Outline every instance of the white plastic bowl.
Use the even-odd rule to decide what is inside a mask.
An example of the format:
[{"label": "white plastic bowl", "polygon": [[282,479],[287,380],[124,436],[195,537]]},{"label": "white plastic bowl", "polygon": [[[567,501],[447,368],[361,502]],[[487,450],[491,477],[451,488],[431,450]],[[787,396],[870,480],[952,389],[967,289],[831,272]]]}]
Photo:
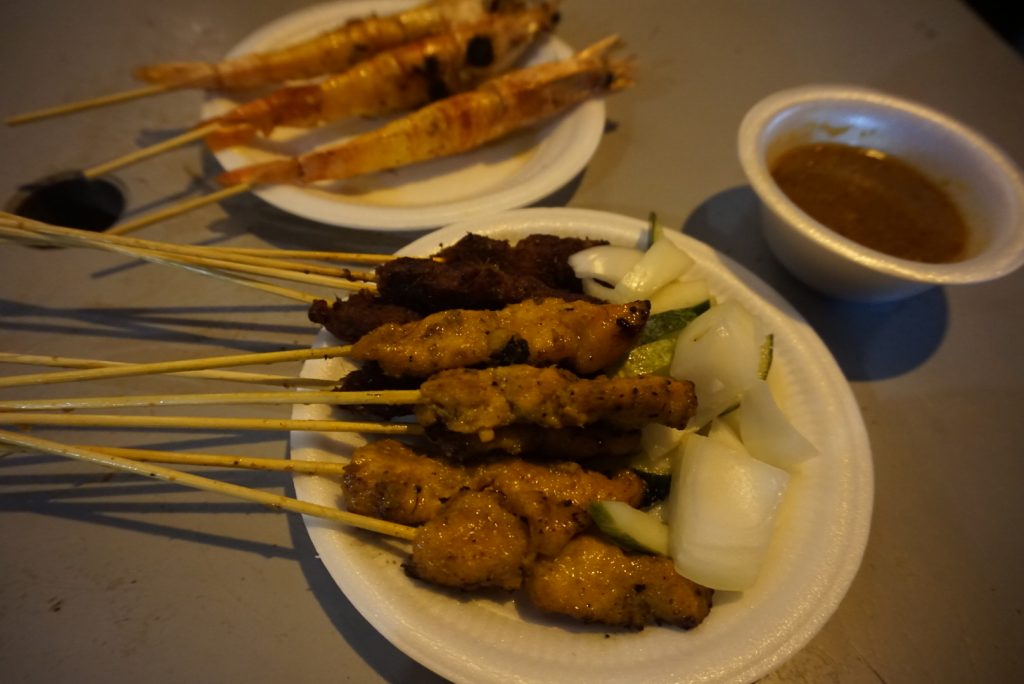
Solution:
[{"label": "white plastic bowl", "polygon": [[[934,286],[980,282],[1005,276],[1024,264],[1024,180],[1011,160],[982,136],[949,117],[925,106],[870,89],[842,86],[808,86],[777,92],[755,105],[744,118],[739,129],[738,144],[740,163],[761,201],[763,230],[770,248],[787,269],[811,287],[834,297],[863,301],[884,301],[907,297]],[[874,148],[901,158],[947,189],[970,228],[965,258],[951,263],[931,264],[893,257],[843,237],[806,214],[785,195],[771,177],[770,168],[782,153],[798,145],[825,142]]]}]

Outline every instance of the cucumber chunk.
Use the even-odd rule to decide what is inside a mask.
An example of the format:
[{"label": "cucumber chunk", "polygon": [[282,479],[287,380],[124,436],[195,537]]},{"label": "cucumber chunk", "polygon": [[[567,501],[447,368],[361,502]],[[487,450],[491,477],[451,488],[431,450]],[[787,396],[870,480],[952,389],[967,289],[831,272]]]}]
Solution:
[{"label": "cucumber chunk", "polygon": [[669,527],[658,518],[619,501],[598,501],[590,504],[588,510],[598,528],[613,541],[625,547],[653,554],[665,556],[669,556]]}]

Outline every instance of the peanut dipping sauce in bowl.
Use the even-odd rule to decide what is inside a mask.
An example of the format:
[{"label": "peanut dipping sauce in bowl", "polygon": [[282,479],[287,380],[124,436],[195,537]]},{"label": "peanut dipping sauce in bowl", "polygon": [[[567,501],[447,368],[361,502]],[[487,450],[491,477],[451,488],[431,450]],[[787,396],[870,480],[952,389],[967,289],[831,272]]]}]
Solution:
[{"label": "peanut dipping sauce in bowl", "polygon": [[1024,179],[1011,160],[982,136],[940,112],[906,100],[872,90],[845,86],[808,86],[774,93],[754,106],[741,122],[738,141],[740,162],[760,201],[764,234],[770,248],[783,265],[806,284],[830,296],[856,301],[886,301],[910,296],[934,286],[981,282],[1007,275],[1024,264]]}]

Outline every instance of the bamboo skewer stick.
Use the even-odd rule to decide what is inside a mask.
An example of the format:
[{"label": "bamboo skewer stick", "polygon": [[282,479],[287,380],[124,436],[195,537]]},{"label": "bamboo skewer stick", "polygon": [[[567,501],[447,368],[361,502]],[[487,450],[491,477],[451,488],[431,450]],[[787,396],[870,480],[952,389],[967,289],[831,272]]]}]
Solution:
[{"label": "bamboo skewer stick", "polygon": [[[345,463],[329,461],[309,461],[292,459],[251,457],[189,452],[170,452],[158,450],[90,445],[75,445],[74,448],[87,449],[140,462],[150,462],[197,466],[207,466],[305,474],[332,477],[341,477],[344,473]],[[25,452],[31,450],[24,447],[15,447],[8,450]]]},{"label": "bamboo skewer stick", "polygon": [[[230,371],[198,370],[169,373],[171,375],[244,383],[270,385],[289,387],[333,387],[337,385],[336,381],[319,378],[307,378],[288,376]],[[23,354],[0,352],[0,363],[83,369],[127,366],[132,364],[123,362],[66,357]]]},{"label": "bamboo skewer stick", "polygon": [[180,465],[209,466],[306,474],[340,478],[344,473],[345,463],[318,461],[308,461],[289,459],[229,456],[217,454],[168,452],[133,448],[103,447],[89,447],[101,452],[130,459],[134,461],[164,463]]},{"label": "bamboo skewer stick", "polygon": [[106,397],[83,397],[0,401],[0,411],[62,411],[66,410],[182,406],[280,404],[375,405],[403,405],[420,403],[422,396],[419,390],[333,391],[299,391],[211,393],[112,396]]},{"label": "bamboo skewer stick", "polygon": [[88,462],[117,470],[257,503],[279,510],[328,519],[358,528],[407,540],[415,539],[416,532],[414,528],[287,497],[216,480],[158,465],[137,462],[132,460],[86,448],[65,445],[32,436],[6,431],[0,431],[0,442],[64,457]]},{"label": "bamboo skewer stick", "polygon": [[218,129],[219,124],[211,123],[190,130],[184,133],[161,142],[131,152],[104,163],[83,170],[81,175],[90,180],[127,166],[131,165],[202,138]]},{"label": "bamboo skewer stick", "polygon": [[[119,236],[108,233],[96,233],[43,223],[5,212],[0,212],[0,225],[7,225],[34,235],[42,235],[58,240],[65,240],[78,246],[106,249],[113,245],[150,250],[174,255],[191,256],[220,260],[225,262],[234,261],[244,264],[282,270],[288,270],[342,278],[349,280],[372,280],[375,276],[342,268],[313,265],[289,260],[279,256],[292,256],[291,250],[245,250],[238,248],[196,246]],[[278,256],[260,253],[274,251]],[[356,257],[376,256],[372,255],[352,255]]]},{"label": "bamboo skewer stick", "polygon": [[175,373],[185,371],[204,370],[246,365],[267,364],[315,359],[327,359],[347,356],[351,350],[351,345],[309,349],[300,349],[275,352],[256,353],[149,363],[119,365],[111,367],[29,374],[0,378],[0,387],[11,387],[127,377],[156,374]]},{"label": "bamboo skewer stick", "polygon": [[155,429],[292,431],[327,432],[354,432],[393,435],[422,435],[422,427],[416,424],[351,421],[287,419],[198,417],[194,416],[146,416],[57,414],[9,411],[0,413],[0,425],[71,427],[97,427],[121,429],[134,429],[138,428]]},{"label": "bamboo skewer stick", "polygon": [[155,211],[117,225],[105,231],[106,234],[120,235],[135,231],[149,225],[186,213],[190,211],[250,191],[253,186],[247,183],[243,183],[226,187],[209,194],[175,204],[164,209]]},{"label": "bamboo skewer stick", "polygon": [[167,86],[158,84],[145,86],[126,91],[36,110],[9,117],[4,122],[9,126],[15,126],[95,108],[106,106],[168,92],[171,88]]},{"label": "bamboo skewer stick", "polygon": [[291,258],[366,264],[382,264],[394,260],[397,256],[386,254],[354,253],[308,250],[280,249],[268,248],[242,248],[226,246],[207,246],[207,250],[230,252],[247,255],[274,257],[282,256]]},{"label": "bamboo skewer stick", "polygon": [[[218,269],[200,265],[197,260],[168,254],[143,248],[121,246],[114,244],[105,244],[100,248],[152,262],[190,270],[206,275],[309,304],[324,297],[317,295],[275,285],[252,279],[231,275]],[[34,233],[18,228],[5,227],[4,219],[0,218],[0,235],[35,243],[39,241],[32,238]],[[359,289],[372,287],[372,284],[358,284],[348,281],[337,281],[335,284],[346,289]],[[63,238],[55,238],[43,241],[49,244],[62,244]],[[72,237],[68,242],[73,246],[82,246]],[[99,243],[88,243],[84,246],[97,247]],[[289,276],[289,280],[296,279]]]},{"label": "bamboo skewer stick", "polygon": [[[177,267],[196,272],[200,274],[280,296],[292,300],[309,304],[324,297],[315,294],[309,293],[227,273],[214,268],[203,267],[195,263],[188,263],[178,258],[164,258],[156,253],[145,250],[121,247],[110,246],[108,250],[154,263]],[[0,235],[7,235],[9,230],[0,225]]]}]

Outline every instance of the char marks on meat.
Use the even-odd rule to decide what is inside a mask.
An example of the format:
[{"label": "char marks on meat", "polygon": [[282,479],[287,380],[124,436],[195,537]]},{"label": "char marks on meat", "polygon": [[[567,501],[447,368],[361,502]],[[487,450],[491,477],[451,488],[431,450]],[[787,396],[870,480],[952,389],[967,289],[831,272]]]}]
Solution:
[{"label": "char marks on meat", "polygon": [[568,263],[569,255],[586,248],[606,243],[602,241],[545,235],[530,235],[513,245],[506,241],[475,235],[467,235],[455,244],[442,250],[438,255],[439,260],[402,258],[391,261],[377,268],[378,294],[362,291],[330,304],[323,300],[315,301],[309,311],[310,320],[321,325],[342,341],[355,342],[368,332],[385,323],[406,323],[431,313],[448,309],[498,309],[509,304],[540,297],[556,297],[565,299],[595,301],[582,294],[582,287]]},{"label": "char marks on meat", "polygon": [[369,332],[386,323],[402,324],[418,320],[422,317],[419,313],[400,305],[386,303],[371,292],[363,290],[353,294],[344,300],[337,299],[332,303],[322,300],[315,300],[310,307],[308,314],[310,321],[321,325],[341,341],[356,341]]}]

